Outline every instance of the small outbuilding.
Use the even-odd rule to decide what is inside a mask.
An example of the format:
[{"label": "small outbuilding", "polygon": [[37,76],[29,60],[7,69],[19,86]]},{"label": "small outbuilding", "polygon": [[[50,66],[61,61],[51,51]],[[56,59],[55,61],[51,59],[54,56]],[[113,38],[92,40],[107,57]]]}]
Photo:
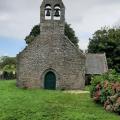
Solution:
[{"label": "small outbuilding", "polygon": [[103,53],[97,54],[92,54],[88,53],[87,55],[86,53],[86,60],[85,67],[86,71],[85,69],[86,76],[85,74],[86,78],[86,84],[90,84],[92,74],[93,75],[100,75],[107,72],[108,71],[108,67],[107,63],[106,54],[105,53],[101,54]]}]

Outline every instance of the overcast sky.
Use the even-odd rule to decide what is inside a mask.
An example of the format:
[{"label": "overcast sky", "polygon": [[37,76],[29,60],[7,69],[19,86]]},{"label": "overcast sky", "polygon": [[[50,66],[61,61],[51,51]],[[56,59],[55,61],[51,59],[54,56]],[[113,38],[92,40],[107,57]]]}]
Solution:
[{"label": "overcast sky", "polygon": [[[42,1],[43,0],[0,0],[0,56],[5,55],[14,56],[25,47],[25,44],[24,39],[26,35],[28,35],[34,25],[38,24],[40,21],[40,5]],[[120,25],[120,0],[63,0],[64,3],[66,7],[66,21],[72,26],[76,33],[80,41],[79,44],[81,49],[85,50],[87,47],[89,41],[89,37],[91,37],[94,32],[102,27],[107,26],[113,26]]]}]

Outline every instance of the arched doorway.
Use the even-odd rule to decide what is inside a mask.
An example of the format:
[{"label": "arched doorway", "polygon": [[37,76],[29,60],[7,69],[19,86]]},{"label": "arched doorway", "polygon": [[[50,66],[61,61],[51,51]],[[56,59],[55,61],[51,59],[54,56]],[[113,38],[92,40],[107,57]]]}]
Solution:
[{"label": "arched doorway", "polygon": [[51,71],[47,72],[44,78],[44,88],[50,90],[55,90],[56,88],[56,78],[55,74]]}]

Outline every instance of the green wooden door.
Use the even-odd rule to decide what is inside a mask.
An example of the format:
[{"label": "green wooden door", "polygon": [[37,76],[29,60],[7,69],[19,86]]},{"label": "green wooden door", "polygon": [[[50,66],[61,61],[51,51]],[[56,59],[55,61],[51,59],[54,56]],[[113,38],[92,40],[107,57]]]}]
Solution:
[{"label": "green wooden door", "polygon": [[44,88],[50,90],[55,90],[56,88],[56,77],[54,73],[52,72],[48,72],[45,76],[44,84]]}]

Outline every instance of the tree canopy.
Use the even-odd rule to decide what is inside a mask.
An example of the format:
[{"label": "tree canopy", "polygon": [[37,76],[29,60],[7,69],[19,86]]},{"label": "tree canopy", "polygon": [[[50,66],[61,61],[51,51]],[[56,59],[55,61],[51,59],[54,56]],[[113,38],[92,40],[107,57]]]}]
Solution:
[{"label": "tree canopy", "polygon": [[[71,28],[70,24],[65,23],[65,34],[75,46],[78,46],[78,43],[79,41],[75,34],[75,31]],[[40,35],[40,25],[35,25],[32,29],[29,35],[27,36],[26,36],[25,40],[27,44],[31,43],[34,39],[36,37],[39,35]]]},{"label": "tree canopy", "polygon": [[4,71],[8,71],[8,72],[12,71],[16,71],[16,57],[12,57],[4,56],[0,58],[0,70]]},{"label": "tree canopy", "polygon": [[105,27],[101,29],[96,31],[93,35],[93,37],[88,40],[90,40],[88,48],[88,52],[91,53],[106,53],[107,60],[109,68],[112,69],[116,69],[119,73],[120,71],[120,28],[111,28]]}]

